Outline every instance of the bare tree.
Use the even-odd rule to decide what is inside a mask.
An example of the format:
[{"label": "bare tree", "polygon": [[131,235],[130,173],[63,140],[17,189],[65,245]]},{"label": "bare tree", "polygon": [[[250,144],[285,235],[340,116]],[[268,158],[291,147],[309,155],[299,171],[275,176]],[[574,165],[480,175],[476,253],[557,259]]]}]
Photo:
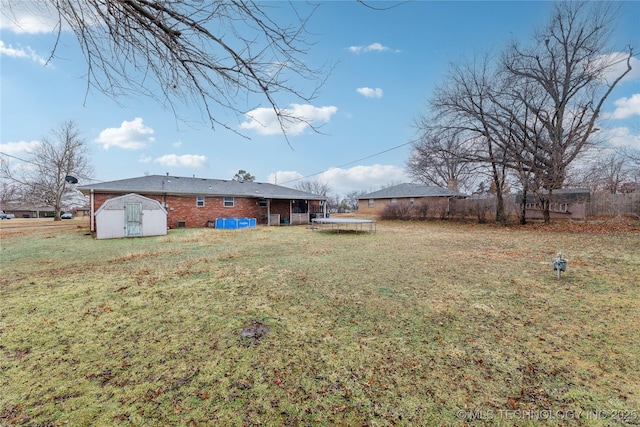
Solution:
[{"label": "bare tree", "polygon": [[434,116],[430,127],[440,133],[454,135],[464,143],[464,149],[447,152],[457,158],[459,163],[483,164],[490,172],[492,186],[495,190],[496,200],[496,222],[506,222],[503,193],[507,172],[507,155],[501,142],[506,136],[500,120],[496,115],[496,102],[499,85],[496,73],[492,68],[489,57],[485,56],[481,60],[458,64],[452,63],[443,84],[437,87],[433,96],[429,101],[429,106]]},{"label": "bare tree", "polygon": [[321,182],[317,180],[305,180],[307,181],[302,181],[296,184],[296,189],[317,195],[323,196],[327,196],[331,190],[328,184]]},{"label": "bare tree", "polygon": [[348,207],[351,211],[357,211],[359,206],[359,200],[362,195],[366,193],[367,192],[355,190],[354,191],[348,192],[346,195],[345,200]]},{"label": "bare tree", "polygon": [[576,166],[567,180],[569,185],[589,188],[590,192],[607,192],[613,194],[620,192],[622,185],[630,179],[632,175],[632,165],[629,158],[619,149],[607,148],[605,149],[590,150],[589,156],[581,161],[582,164]]},{"label": "bare tree", "polygon": [[[280,107],[277,94],[283,93],[289,103],[291,95],[298,100],[311,101],[325,73],[311,67],[304,57],[309,47],[305,25],[315,9],[303,16],[293,3],[283,3],[292,9],[292,15],[288,15],[286,23],[278,23],[269,12],[269,7],[281,7],[248,0],[205,1],[173,0],[46,0],[27,2],[20,0],[3,1],[3,19],[17,21],[18,12],[31,7],[31,13],[56,15],[58,42],[64,28],[70,27],[77,37],[87,62],[87,90],[92,87],[114,98],[135,93],[147,95],[164,105],[168,103],[178,116],[178,105],[196,104],[200,106],[206,120],[238,133],[228,122],[224,113],[231,113],[243,118],[246,112],[256,107],[253,103],[258,99],[274,110],[284,134],[292,123],[304,122],[311,126],[307,118],[295,116],[289,109]],[[316,88],[308,94],[296,89],[296,78],[317,82]],[[57,41],[51,53],[52,59],[61,47]]]},{"label": "bare tree", "polygon": [[[468,160],[487,164],[492,176],[497,195],[496,221],[505,220],[501,196],[508,170],[515,171],[523,188],[523,201],[530,189],[541,201],[545,223],[550,221],[550,207],[553,191],[562,187],[567,177],[568,168],[584,150],[595,144],[596,125],[603,104],[613,89],[630,72],[631,48],[622,60],[607,54],[609,36],[614,23],[615,12],[610,4],[595,4],[563,2],[556,4],[550,22],[537,33],[531,46],[522,47],[515,41],[505,50],[500,61],[496,65],[486,57],[476,62],[452,65],[444,83],[437,88],[429,104],[436,120],[433,127],[456,132],[477,148],[469,152]],[[614,65],[626,61],[626,69],[611,77]],[[525,221],[523,204],[521,212],[521,222]]]},{"label": "bare tree", "polygon": [[44,137],[32,152],[29,160],[19,167],[12,167],[8,158],[3,157],[0,172],[1,176],[14,182],[26,189],[28,197],[32,200],[54,206],[55,221],[60,220],[63,197],[72,184],[77,183],[78,177],[87,178],[92,172],[87,149],[85,143],[73,121],[66,121],[58,129],[52,130],[53,139]]},{"label": "bare tree", "polygon": [[422,131],[422,136],[418,142],[413,145],[413,152],[407,163],[407,170],[409,174],[415,181],[448,188],[454,191],[464,190],[469,191],[475,186],[478,166],[469,161],[469,144],[456,133],[439,131],[431,126],[432,122],[423,116],[416,122],[416,127]]},{"label": "bare tree", "polygon": [[567,169],[580,153],[592,144],[597,122],[603,105],[615,86],[630,72],[631,48],[626,57],[626,69],[608,80],[607,76],[618,60],[606,58],[610,34],[614,26],[615,11],[609,3],[587,3],[561,2],[556,4],[550,22],[536,33],[532,46],[522,47],[515,42],[506,50],[502,62],[503,69],[510,75],[509,87],[532,86],[538,88],[537,95],[520,99],[535,116],[535,128],[524,122],[528,134],[521,141],[524,145],[517,147],[530,153],[529,167],[534,175],[537,186],[536,192],[542,203],[545,223],[550,221],[550,203],[553,191],[562,187],[567,176]]},{"label": "bare tree", "polygon": [[21,192],[21,188],[17,183],[13,182],[2,182],[0,185],[0,206],[5,209],[7,205],[14,201],[18,200]]}]

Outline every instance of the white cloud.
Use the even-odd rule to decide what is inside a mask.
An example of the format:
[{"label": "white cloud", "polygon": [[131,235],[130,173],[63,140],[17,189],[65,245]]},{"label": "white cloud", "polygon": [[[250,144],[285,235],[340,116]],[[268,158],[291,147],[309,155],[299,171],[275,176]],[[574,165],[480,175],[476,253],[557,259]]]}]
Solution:
[{"label": "white cloud", "polygon": [[614,104],[616,108],[614,112],[606,115],[604,116],[611,119],[626,119],[636,115],[640,117],[640,94],[634,94],[629,98],[623,97],[615,101]]},{"label": "white cloud", "polygon": [[601,135],[598,136],[610,145],[616,147],[627,147],[640,150],[640,134],[633,134],[628,127],[616,127],[618,128],[603,129]]},{"label": "white cloud", "polygon": [[153,160],[153,162],[166,166],[184,167],[193,168],[201,168],[207,166],[207,160],[206,156],[200,155],[195,155],[187,154],[183,155],[169,154],[157,158]]},{"label": "white cloud", "polygon": [[[624,52],[616,52],[608,55],[601,55],[596,62],[596,65],[607,64],[614,64],[607,69],[604,77],[611,82],[627,70],[627,59],[629,54]],[[640,78],[640,61],[637,57],[633,57],[630,59],[630,63],[632,70],[625,77],[622,81],[628,81]]]},{"label": "white cloud", "polygon": [[369,98],[381,98],[383,95],[383,90],[380,88],[376,88],[360,87],[362,88],[357,88],[356,91],[362,95]]},{"label": "white cloud", "polygon": [[30,47],[22,48],[15,48],[11,45],[7,45],[0,39],[0,56],[5,56],[24,59],[29,59],[38,63],[44,66],[48,62],[44,58],[36,54]]},{"label": "white cloud", "polygon": [[280,185],[284,185],[290,187],[295,187],[295,182],[290,181],[296,181],[302,179],[303,175],[295,171],[278,171],[268,175],[267,182],[274,184]]},{"label": "white cloud", "polygon": [[148,147],[155,139],[152,135],[154,130],[144,125],[142,118],[136,118],[132,121],[123,121],[119,128],[107,128],[101,132],[95,142],[102,145],[103,149],[107,150],[112,146],[129,150],[136,150]]},{"label": "white cloud", "polygon": [[143,155],[141,155],[138,161],[140,163],[151,163],[153,159],[152,158],[151,156]]},{"label": "white cloud", "polygon": [[307,180],[311,181],[316,180],[321,183],[329,185],[330,190],[330,194],[343,196],[352,191],[362,191],[366,192],[378,190],[383,186],[391,183],[410,182],[410,178],[405,172],[403,168],[393,165],[386,165],[377,164],[368,166],[355,166],[348,169],[336,168],[332,168],[320,174],[304,179],[305,176],[295,171],[279,171],[269,175],[268,182],[293,188],[300,182]]},{"label": "white cloud", "polygon": [[183,141],[179,140],[175,142],[172,145],[172,146],[177,148],[181,147],[183,143],[181,142]]},{"label": "white cloud", "polygon": [[[337,111],[337,107],[331,106],[317,107],[307,104],[290,104],[288,109],[281,109],[281,116],[286,134],[293,136],[300,135],[311,125],[317,126],[321,124],[329,122],[331,118]],[[281,125],[273,109],[267,108],[258,108],[245,114],[248,120],[240,124],[241,129],[253,130],[262,135],[274,135],[282,133]],[[292,119],[294,116],[296,120]]]},{"label": "white cloud", "polygon": [[38,141],[20,141],[16,142],[11,142],[0,144],[0,152],[10,155],[17,155],[23,153],[30,153],[41,143]]},{"label": "white cloud", "polygon": [[377,164],[368,166],[355,166],[348,169],[334,168],[328,170],[319,175],[318,178],[321,182],[325,182],[332,188],[334,193],[345,194],[351,191],[371,191],[379,189],[381,186],[393,183],[406,182],[410,181],[403,168],[393,165],[388,165]]},{"label": "white cloud", "polygon": [[390,51],[391,49],[381,44],[376,42],[371,44],[367,46],[351,46],[346,49],[352,53],[356,53],[379,52]]},{"label": "white cloud", "polygon": [[[49,6],[50,2],[40,1],[10,1],[10,5],[5,5],[6,1],[2,0],[2,8],[7,8],[7,13],[3,13],[3,19],[0,19],[0,28],[4,30],[9,30],[15,33],[22,34],[36,34],[41,33],[54,32],[58,27],[61,24],[56,10],[53,7]],[[70,30],[64,19],[62,23],[62,30]]]}]

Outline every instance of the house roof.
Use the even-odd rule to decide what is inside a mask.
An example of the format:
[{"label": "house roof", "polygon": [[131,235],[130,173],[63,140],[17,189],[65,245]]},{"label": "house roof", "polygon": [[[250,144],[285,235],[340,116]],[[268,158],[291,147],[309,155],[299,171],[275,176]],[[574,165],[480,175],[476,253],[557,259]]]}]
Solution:
[{"label": "house roof", "polygon": [[463,194],[444,188],[436,186],[431,186],[413,183],[403,183],[398,185],[393,186],[366,194],[360,196],[360,199],[379,199],[396,198],[419,197],[443,197],[464,196]]},{"label": "house roof", "polygon": [[[564,202],[562,203],[585,201],[590,198],[590,190],[587,188],[578,188],[568,189],[555,189],[552,193],[552,201],[557,202]],[[527,203],[536,203],[540,201],[538,196],[532,192],[528,192],[526,200]],[[522,193],[516,194],[515,202],[518,204],[522,203]],[[540,194],[546,194],[547,190],[541,190]]]},{"label": "house roof", "polygon": [[326,200],[326,197],[290,188],[267,183],[202,178],[161,175],[151,175],[82,186],[77,187],[83,194],[87,195],[91,193],[128,193],[186,195],[222,196],[245,197],[272,199],[291,199]]}]

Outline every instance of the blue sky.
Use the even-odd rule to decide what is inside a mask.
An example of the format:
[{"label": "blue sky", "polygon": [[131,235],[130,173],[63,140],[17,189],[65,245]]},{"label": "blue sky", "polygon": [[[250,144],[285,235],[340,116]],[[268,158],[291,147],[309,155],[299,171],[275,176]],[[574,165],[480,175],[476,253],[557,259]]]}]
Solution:
[{"label": "blue sky", "polygon": [[[419,1],[402,3],[369,2],[379,8],[397,4],[388,10],[374,10],[353,1],[322,1],[308,25],[311,45],[306,58],[311,65],[336,64],[334,69],[317,97],[308,106],[297,99],[281,100],[282,107],[305,108],[314,118],[322,133],[305,129],[289,136],[289,143],[279,134],[265,134],[268,128],[252,126],[248,119],[231,120],[232,125],[251,139],[243,138],[219,126],[214,131],[195,108],[184,108],[178,112],[186,121],[177,120],[173,112],[147,98],[132,96],[115,101],[95,91],[86,92],[86,66],[75,38],[69,33],[63,34],[55,59],[44,66],[56,40],[43,17],[25,20],[19,31],[3,16],[0,37],[1,83],[1,120],[0,151],[21,158],[27,157],[31,146],[66,120],[75,120],[90,149],[95,181],[107,181],[141,176],[147,173],[229,179],[240,169],[248,170],[259,181],[294,186],[299,178],[315,179],[328,184],[334,194],[344,195],[351,190],[372,191],[383,185],[409,181],[403,170],[410,153],[410,143],[416,136],[412,125],[415,118],[422,113],[434,87],[441,82],[449,62],[487,51],[497,52],[513,38],[527,43],[534,28],[546,23],[553,3],[544,1],[454,2]],[[603,131],[613,145],[627,145],[640,149],[640,61],[635,57],[635,70],[611,95],[605,109],[607,117]],[[630,44],[640,53],[640,2],[624,2],[618,27],[614,31],[614,45],[621,50]],[[285,17],[286,3],[271,2],[277,16]],[[306,3],[296,2],[303,11]]]}]

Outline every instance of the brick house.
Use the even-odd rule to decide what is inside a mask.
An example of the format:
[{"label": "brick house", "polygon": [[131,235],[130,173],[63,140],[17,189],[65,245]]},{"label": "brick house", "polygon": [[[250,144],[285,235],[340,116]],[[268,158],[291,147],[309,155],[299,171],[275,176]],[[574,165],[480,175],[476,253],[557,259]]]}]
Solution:
[{"label": "brick house", "polygon": [[283,224],[308,224],[314,216],[325,216],[326,197],[268,183],[172,176],[168,175],[152,175],[88,185],[77,187],[81,192],[90,197],[91,230],[95,231],[100,226],[96,222],[95,213],[107,200],[127,194],[137,194],[159,202],[167,212],[167,226],[171,228],[191,228],[212,227],[217,218],[255,218],[258,224],[278,225]]},{"label": "brick house", "polygon": [[448,214],[450,210],[450,200],[453,198],[459,198],[466,197],[462,194],[445,188],[414,183],[403,183],[398,185],[392,186],[384,189],[361,195],[359,198],[358,211],[359,214],[373,215],[380,215],[388,204],[404,204],[417,207],[424,206],[428,206],[429,214],[440,216]]}]

